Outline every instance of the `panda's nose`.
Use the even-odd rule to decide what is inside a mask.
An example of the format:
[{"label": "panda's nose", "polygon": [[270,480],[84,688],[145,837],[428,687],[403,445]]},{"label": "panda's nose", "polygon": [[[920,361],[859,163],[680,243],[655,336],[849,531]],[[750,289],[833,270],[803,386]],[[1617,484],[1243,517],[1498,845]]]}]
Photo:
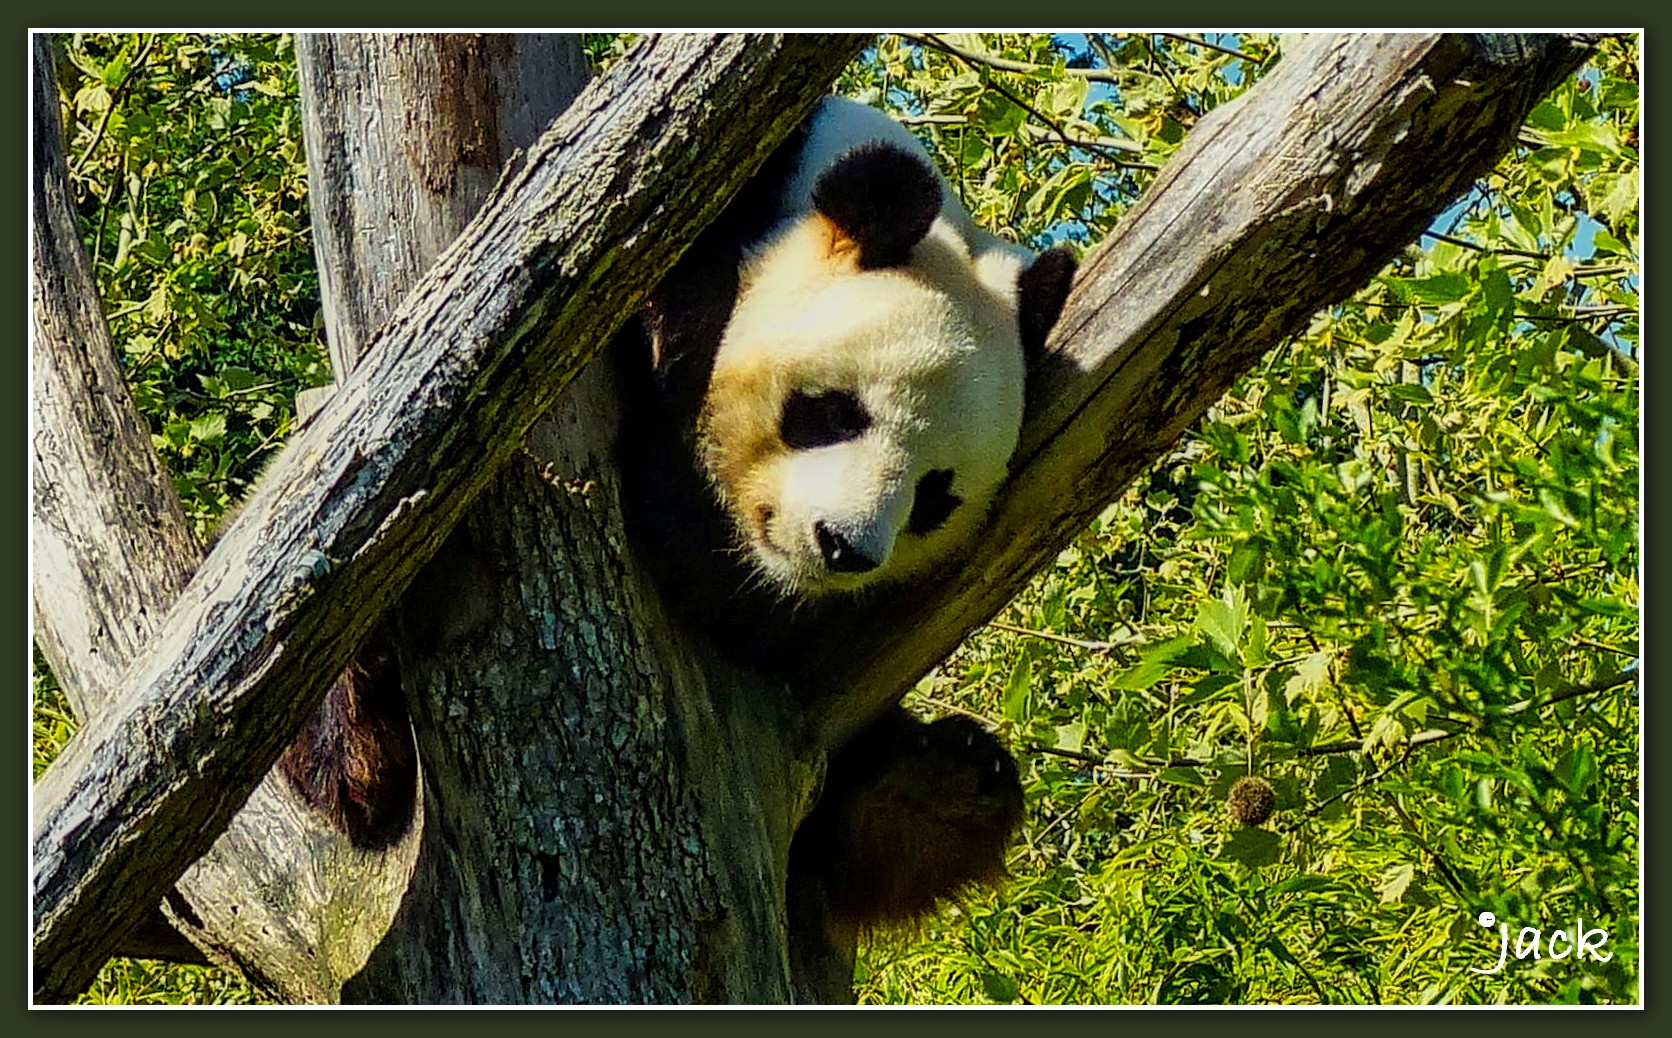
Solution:
[{"label": "panda's nose", "polygon": [[815,539],[827,566],[832,572],[845,573],[865,573],[877,568],[878,562],[863,555],[840,533],[830,528],[822,521],[815,521],[814,526]]}]

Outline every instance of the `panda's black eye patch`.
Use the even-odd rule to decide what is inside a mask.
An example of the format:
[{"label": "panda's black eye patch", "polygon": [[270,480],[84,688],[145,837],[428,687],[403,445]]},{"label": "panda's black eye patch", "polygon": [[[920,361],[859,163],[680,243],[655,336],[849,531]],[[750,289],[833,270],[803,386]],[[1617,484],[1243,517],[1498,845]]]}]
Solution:
[{"label": "panda's black eye patch", "polygon": [[912,510],[908,520],[907,531],[912,535],[923,536],[941,527],[962,502],[961,498],[951,492],[954,475],[953,470],[943,469],[929,472],[919,480],[916,488]]},{"label": "panda's black eye patch", "polygon": [[785,401],[780,422],[780,436],[785,445],[793,450],[804,450],[827,446],[856,438],[871,426],[871,417],[855,393],[844,390],[831,390],[817,393],[793,392]]}]

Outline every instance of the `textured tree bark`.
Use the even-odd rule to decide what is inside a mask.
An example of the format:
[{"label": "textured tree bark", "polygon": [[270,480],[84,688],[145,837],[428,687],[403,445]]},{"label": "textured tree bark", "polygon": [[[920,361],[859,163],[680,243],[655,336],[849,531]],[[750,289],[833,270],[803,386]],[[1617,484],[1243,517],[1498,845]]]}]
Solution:
[{"label": "textured tree bark", "polygon": [[78,719],[94,715],[116,695],[123,669],[147,644],[158,622],[185,584],[202,553],[125,384],[76,223],[68,183],[50,37],[34,36],[33,322],[31,403],[33,420],[31,536],[36,637]]},{"label": "textured tree bark", "polygon": [[683,38],[651,40],[610,88],[590,92],[541,141],[379,337],[382,346],[296,439],[195,576],[150,652],[127,673],[123,700],[79,734],[36,786],[36,993],[42,999],[79,991],[114,945],[190,861],[201,854],[317,703],[327,676],[332,676],[539,416],[690,239],[825,89],[852,51],[817,37]]},{"label": "textured tree bark", "polygon": [[589,74],[575,38],[546,34],[301,34],[296,43],[308,166],[310,207],[332,365],[340,383],[354,369],[376,330],[480,208],[513,153],[528,148],[582,88]]},{"label": "textured tree bark", "polygon": [[[123,669],[145,646],[202,555],[124,383],[70,206],[49,36],[37,35],[33,42],[35,65],[34,358],[33,581],[36,638],[78,717],[85,722],[111,708]],[[342,920],[391,915],[415,851],[415,842],[401,853],[362,854],[308,812],[281,780],[265,779],[209,853],[192,865],[141,926],[119,938],[117,954],[223,964],[240,969],[265,986],[294,1001],[332,1000],[343,978],[358,969],[370,944],[325,939]]]}]

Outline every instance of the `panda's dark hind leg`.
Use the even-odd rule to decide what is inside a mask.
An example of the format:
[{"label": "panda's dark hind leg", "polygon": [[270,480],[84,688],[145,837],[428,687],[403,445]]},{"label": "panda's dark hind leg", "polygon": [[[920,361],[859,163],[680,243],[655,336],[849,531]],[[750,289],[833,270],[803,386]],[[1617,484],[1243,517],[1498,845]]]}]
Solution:
[{"label": "panda's dark hind leg", "polygon": [[417,766],[415,745],[392,652],[380,624],[328,690],[323,703],[279,760],[279,769],[310,806],[326,814],[335,828],[361,850],[382,849],[399,840],[411,827],[416,797]]},{"label": "panda's dark hind leg", "polygon": [[791,850],[791,882],[803,893],[811,883],[833,923],[862,928],[906,922],[928,913],[937,902],[973,885],[997,882],[1006,875],[1005,855],[1022,815],[1023,797],[1015,762],[999,741],[976,722],[956,716],[925,724],[897,707],[864,731],[832,760],[821,801],[799,829]]}]

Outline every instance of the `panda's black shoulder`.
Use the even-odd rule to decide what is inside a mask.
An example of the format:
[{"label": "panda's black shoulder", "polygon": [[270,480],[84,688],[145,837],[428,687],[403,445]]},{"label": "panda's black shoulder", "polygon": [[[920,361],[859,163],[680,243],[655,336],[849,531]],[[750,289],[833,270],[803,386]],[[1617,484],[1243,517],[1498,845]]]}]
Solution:
[{"label": "panda's black shoulder", "polygon": [[[700,614],[688,618],[702,627],[732,634],[722,651],[747,663],[770,664],[773,643],[755,636],[779,606],[737,563],[729,523],[704,479],[695,454],[694,432],[714,360],[738,295],[740,270],[748,250],[768,235],[781,220],[782,198],[803,157],[809,133],[805,122],[790,134],[668,272],[610,346],[621,399],[617,449],[629,535],[648,549],[644,554],[677,607],[683,602]],[[716,609],[728,619],[723,625],[709,622]]]}]

